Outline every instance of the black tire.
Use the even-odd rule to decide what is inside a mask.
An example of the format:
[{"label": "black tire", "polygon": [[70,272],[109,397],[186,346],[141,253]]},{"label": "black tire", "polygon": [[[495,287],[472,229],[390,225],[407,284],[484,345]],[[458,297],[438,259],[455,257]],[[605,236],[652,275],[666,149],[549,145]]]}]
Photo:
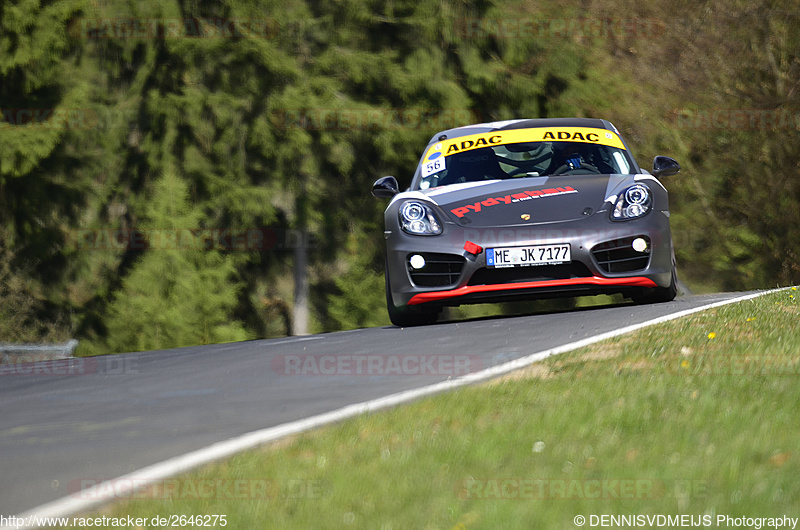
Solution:
[{"label": "black tire", "polygon": [[391,294],[388,267],[386,267],[385,274],[385,284],[387,309],[390,320],[395,326],[402,327],[410,327],[431,324],[436,322],[441,309],[428,307],[420,308],[411,307],[407,306],[398,308],[394,305]]},{"label": "black tire", "polygon": [[636,304],[647,304],[668,302],[673,300],[677,295],[677,274],[675,265],[673,265],[670,285],[664,288],[660,287],[648,289],[642,293],[631,297]]}]

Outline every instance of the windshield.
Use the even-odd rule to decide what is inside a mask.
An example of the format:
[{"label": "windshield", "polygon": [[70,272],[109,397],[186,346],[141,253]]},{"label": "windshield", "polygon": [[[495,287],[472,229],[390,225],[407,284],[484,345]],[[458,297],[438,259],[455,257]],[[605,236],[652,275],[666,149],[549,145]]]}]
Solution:
[{"label": "windshield", "polygon": [[[497,132],[456,139],[438,144],[429,149],[420,165],[416,181],[416,189],[426,189],[461,183],[489,180],[562,175],[609,174],[628,174],[632,172],[632,165],[624,146],[616,134],[597,129],[588,129],[596,132],[582,133],[574,131],[526,129],[503,134]],[[536,131],[538,137],[565,138],[565,141],[551,140],[544,141],[506,142],[520,136],[525,131]],[[578,135],[578,141],[569,141]]]}]

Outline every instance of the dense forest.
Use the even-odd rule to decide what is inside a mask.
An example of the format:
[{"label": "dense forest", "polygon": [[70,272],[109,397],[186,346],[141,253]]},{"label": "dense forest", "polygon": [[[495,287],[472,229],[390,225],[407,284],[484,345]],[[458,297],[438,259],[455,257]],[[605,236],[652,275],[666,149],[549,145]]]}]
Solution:
[{"label": "dense forest", "polygon": [[437,130],[476,122],[516,118],[570,116],[608,118],[622,131],[643,168],[659,153],[679,159],[684,171],[667,179],[680,278],[695,291],[750,289],[800,283],[800,97],[800,4],[796,1],[584,1],[568,3],[426,0],[291,0],[284,2],[236,0],[10,0],[0,6],[0,341],[57,341],[78,337],[83,355],[281,336],[291,332],[295,302],[294,265],[298,246],[306,249],[311,332],[387,324],[383,290],[382,203],[369,196],[374,179],[393,174],[407,186],[425,143]]}]

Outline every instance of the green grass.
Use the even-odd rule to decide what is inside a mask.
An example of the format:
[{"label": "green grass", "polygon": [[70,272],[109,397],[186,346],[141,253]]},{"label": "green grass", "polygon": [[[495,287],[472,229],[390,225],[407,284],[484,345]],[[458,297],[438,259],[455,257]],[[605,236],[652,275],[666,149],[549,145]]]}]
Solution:
[{"label": "green grass", "polygon": [[[173,499],[148,493],[105,509],[105,515],[148,517],[172,514],[226,514],[229,528],[575,528],[572,517],[605,514],[729,514],[737,516],[800,516],[800,496],[797,405],[800,401],[800,333],[797,291],[784,291],[714,309],[551,358],[498,380],[429,398],[388,411],[363,416],[232,458],[175,479],[179,493]],[[199,486],[218,480],[253,485],[259,491],[201,493]]]}]

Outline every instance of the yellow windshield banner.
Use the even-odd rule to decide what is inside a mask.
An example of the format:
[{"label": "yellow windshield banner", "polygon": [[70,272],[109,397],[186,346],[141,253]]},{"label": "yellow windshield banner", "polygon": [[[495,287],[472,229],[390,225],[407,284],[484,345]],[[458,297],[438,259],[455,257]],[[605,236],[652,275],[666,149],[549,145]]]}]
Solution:
[{"label": "yellow windshield banner", "polygon": [[440,142],[435,144],[429,148],[424,159],[425,162],[436,159],[443,155],[448,156],[458,153],[481,148],[515,143],[552,141],[565,142],[575,142],[604,145],[621,149],[625,148],[619,136],[614,132],[604,129],[580,127],[545,127],[496,131],[460,137]]}]

